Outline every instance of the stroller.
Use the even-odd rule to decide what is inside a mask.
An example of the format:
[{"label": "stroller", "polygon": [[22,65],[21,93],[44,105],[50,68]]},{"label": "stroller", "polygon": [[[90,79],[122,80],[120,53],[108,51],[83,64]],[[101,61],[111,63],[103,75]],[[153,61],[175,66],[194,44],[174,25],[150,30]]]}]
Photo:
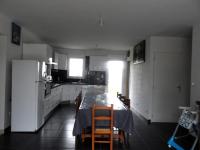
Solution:
[{"label": "stroller", "polygon": [[[182,110],[182,113],[179,119],[178,124],[172,136],[169,140],[168,142],[168,146],[177,150],[194,150],[199,139],[200,133],[200,101],[196,101],[196,106],[192,108],[193,107],[180,107],[178,108]],[[188,141],[188,137],[192,137],[193,140],[186,146],[186,144],[189,140]]]}]

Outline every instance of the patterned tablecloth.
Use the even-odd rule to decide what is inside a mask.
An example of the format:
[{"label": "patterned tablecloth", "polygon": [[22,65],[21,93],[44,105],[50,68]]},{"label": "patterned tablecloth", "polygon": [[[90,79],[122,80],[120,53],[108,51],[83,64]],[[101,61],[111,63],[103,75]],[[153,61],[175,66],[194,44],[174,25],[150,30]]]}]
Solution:
[{"label": "patterned tablecloth", "polygon": [[79,110],[76,116],[76,117],[73,130],[73,135],[76,136],[81,134],[83,128],[90,127],[92,123],[92,109],[93,104],[100,105],[109,105],[113,104],[114,114],[114,127],[118,128],[125,131],[126,133],[133,134],[134,128],[133,118],[132,111],[125,106],[124,105],[118,98],[110,95],[106,93],[102,94],[92,93],[90,93],[89,92],[85,94],[82,102],[79,108]]}]

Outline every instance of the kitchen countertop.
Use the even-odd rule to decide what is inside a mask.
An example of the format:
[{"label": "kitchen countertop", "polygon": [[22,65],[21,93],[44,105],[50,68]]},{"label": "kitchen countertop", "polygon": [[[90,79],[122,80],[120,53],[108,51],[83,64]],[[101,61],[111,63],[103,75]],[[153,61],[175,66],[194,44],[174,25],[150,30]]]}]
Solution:
[{"label": "kitchen countertop", "polygon": [[61,86],[63,84],[53,83],[51,85],[51,89]]},{"label": "kitchen countertop", "polygon": [[[93,85],[91,84],[80,82],[63,82],[61,83],[52,83],[51,88],[52,89],[58,87],[62,85]],[[104,85],[99,85],[100,86],[106,86]],[[98,85],[97,85],[97,86],[98,86]]]}]

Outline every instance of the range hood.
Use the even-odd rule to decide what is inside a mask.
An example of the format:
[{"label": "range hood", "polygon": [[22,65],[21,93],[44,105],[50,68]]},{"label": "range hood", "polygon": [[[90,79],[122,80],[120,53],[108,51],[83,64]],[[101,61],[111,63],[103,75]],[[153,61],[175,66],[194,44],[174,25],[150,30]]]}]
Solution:
[{"label": "range hood", "polygon": [[47,63],[45,64],[57,65],[59,64],[57,63],[52,61],[52,58],[49,58]]}]

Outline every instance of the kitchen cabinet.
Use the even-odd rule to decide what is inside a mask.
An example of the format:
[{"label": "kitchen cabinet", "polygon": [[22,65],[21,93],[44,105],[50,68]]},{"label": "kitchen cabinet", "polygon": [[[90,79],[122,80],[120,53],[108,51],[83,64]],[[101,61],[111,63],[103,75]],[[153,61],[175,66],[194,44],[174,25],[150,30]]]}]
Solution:
[{"label": "kitchen cabinet", "polygon": [[92,92],[98,94],[105,93],[107,91],[106,86],[100,85],[73,85],[67,84],[69,85],[63,85],[63,88],[61,101],[70,101],[70,103],[74,103],[76,98],[82,90],[82,99],[87,91]]},{"label": "kitchen cabinet", "polygon": [[63,85],[63,89],[61,101],[71,101],[69,102],[74,103],[74,101],[82,89],[82,86],[80,85],[73,85],[67,84],[69,85]]},{"label": "kitchen cabinet", "polygon": [[23,59],[35,60],[49,62],[49,58],[52,58],[53,51],[52,47],[46,44],[30,44],[24,43],[23,46]]},{"label": "kitchen cabinet", "polygon": [[57,86],[59,87],[56,87],[52,89],[51,90],[51,94],[50,94],[45,97],[44,104],[44,115],[43,113],[44,118],[60,103],[62,91],[62,86]]},{"label": "kitchen cabinet", "polygon": [[59,53],[54,53],[54,62],[58,64],[54,66],[54,69],[58,69],[58,65],[59,55],[58,57]]},{"label": "kitchen cabinet", "polygon": [[107,62],[108,60],[106,56],[90,56],[90,61],[89,70],[92,71],[106,71],[107,69]]},{"label": "kitchen cabinet", "polygon": [[67,70],[67,55],[58,53],[55,53],[55,58],[54,59],[57,64],[58,62],[58,65],[54,67],[54,69]]}]

